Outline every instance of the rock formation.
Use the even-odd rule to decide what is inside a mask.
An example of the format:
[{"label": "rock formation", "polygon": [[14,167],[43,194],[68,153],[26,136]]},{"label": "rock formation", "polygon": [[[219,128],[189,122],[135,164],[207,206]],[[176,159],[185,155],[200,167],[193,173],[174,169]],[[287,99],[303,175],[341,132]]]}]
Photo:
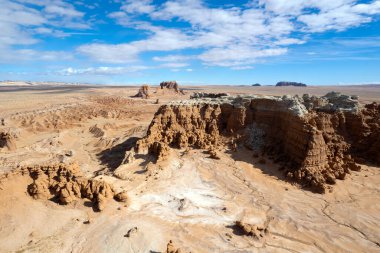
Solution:
[{"label": "rock formation", "polygon": [[115,200],[122,202],[126,202],[128,199],[127,193],[123,192],[116,194],[113,188],[105,182],[94,179],[88,179],[82,176],[79,166],[75,164],[68,165],[64,164],[57,164],[57,165],[25,167],[12,172],[14,176],[21,176],[30,177],[33,182],[27,186],[27,191],[34,199],[53,200],[64,205],[69,204],[80,198],[90,200],[95,206],[97,210],[102,211],[105,207],[109,199],[115,198]]},{"label": "rock formation", "polygon": [[94,136],[95,137],[99,138],[104,136],[105,134],[104,130],[98,126],[97,125],[93,125],[95,126],[91,126],[89,129],[89,133],[90,131]]},{"label": "rock formation", "polygon": [[1,132],[0,133],[0,150],[3,148],[5,148],[10,151],[12,151],[16,149],[16,144],[15,140],[16,136],[10,132],[8,131],[3,131]]},{"label": "rock formation", "polygon": [[160,85],[161,89],[165,89],[164,88],[173,90],[177,93],[179,93],[180,92],[178,83],[175,81],[163,81],[165,82],[161,82]]},{"label": "rock formation", "polygon": [[180,253],[182,252],[180,248],[176,248],[173,243],[171,239],[167,245],[166,253]]},{"label": "rock formation", "polygon": [[306,87],[307,85],[303,83],[293,82],[288,82],[282,81],[280,82],[279,82],[275,85],[278,86],[293,86],[302,87]]},{"label": "rock formation", "polygon": [[330,93],[323,97],[297,96],[272,97],[268,96],[245,96],[195,99],[171,103],[160,107],[149,127],[146,137],[138,141],[136,148],[137,153],[151,153],[162,159],[168,151],[169,147],[182,148],[190,147],[211,150],[220,145],[230,145],[234,149],[232,142],[241,142],[251,149],[274,158],[275,162],[280,164],[288,177],[303,186],[321,193],[325,192],[328,184],[334,184],[336,179],[342,179],[353,170],[361,170],[354,160],[361,158],[374,162],[379,162],[379,104],[366,105],[362,110],[358,101],[348,96]]},{"label": "rock formation", "polygon": [[149,86],[147,85],[142,85],[139,90],[137,94],[133,97],[140,97],[146,99],[150,97],[150,95]]},{"label": "rock formation", "polygon": [[225,96],[229,96],[229,94],[227,93],[210,93],[198,92],[194,92],[196,93],[192,93],[194,94],[190,96],[190,99],[201,98],[220,98]]},{"label": "rock formation", "polygon": [[242,230],[244,234],[244,235],[251,236],[258,240],[260,240],[265,237],[266,234],[268,234],[268,227],[267,229],[268,224],[262,225],[264,226],[250,224],[242,222],[243,221],[237,221],[236,224],[236,226]]}]

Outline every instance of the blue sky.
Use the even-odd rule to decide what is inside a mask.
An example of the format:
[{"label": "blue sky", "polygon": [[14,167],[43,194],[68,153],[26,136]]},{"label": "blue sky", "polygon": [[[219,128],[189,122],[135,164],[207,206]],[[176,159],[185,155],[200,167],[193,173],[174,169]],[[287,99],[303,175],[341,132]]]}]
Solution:
[{"label": "blue sky", "polygon": [[353,0],[248,0],[226,1],[178,0],[160,1],[142,0],[138,1],[122,0],[87,1],[39,0],[0,0],[0,80],[62,81],[67,82],[83,82],[105,84],[136,84],[145,83],[156,84],[164,80],[176,80],[184,84],[274,84],[279,81],[296,81],[314,85],[380,83],[380,0],[357,1]]}]

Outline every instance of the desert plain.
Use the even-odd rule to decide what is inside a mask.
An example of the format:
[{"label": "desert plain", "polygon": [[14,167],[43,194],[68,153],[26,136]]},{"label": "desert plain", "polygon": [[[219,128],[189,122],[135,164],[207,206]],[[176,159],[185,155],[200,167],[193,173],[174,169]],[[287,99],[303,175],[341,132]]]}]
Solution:
[{"label": "desert plain", "polygon": [[[360,170],[353,170],[327,187],[324,193],[314,191],[288,178],[278,162],[270,154],[254,152],[238,140],[231,145],[221,145],[212,149],[171,147],[159,146],[159,156],[162,149],[169,153],[159,159],[150,154],[134,154],[133,150],[142,138],[148,135],[162,106],[189,99],[194,92],[227,93],[232,96],[254,95],[258,96],[309,95],[323,96],[332,90],[355,97],[361,105],[380,102],[380,86],[371,85],[363,86],[260,87],[242,86],[180,86],[182,92],[151,86],[149,98],[134,97],[140,87],[136,86],[45,85],[27,86],[4,86],[0,86],[0,132],[6,134],[0,148],[0,252],[245,252],[380,252],[380,172],[376,162],[363,159],[354,159]],[[96,180],[100,187],[87,194],[81,188],[75,198],[63,192],[67,187],[59,177],[69,175],[74,185],[79,180]],[[50,171],[75,167],[75,173],[49,175]],[[111,197],[106,201],[95,195],[112,189]],[[43,177],[47,185],[37,185],[38,177]],[[373,150],[369,155],[375,160],[380,151]],[[40,187],[50,187],[46,190],[52,197],[46,197]],[[117,193],[124,193],[126,197],[113,200]]]}]

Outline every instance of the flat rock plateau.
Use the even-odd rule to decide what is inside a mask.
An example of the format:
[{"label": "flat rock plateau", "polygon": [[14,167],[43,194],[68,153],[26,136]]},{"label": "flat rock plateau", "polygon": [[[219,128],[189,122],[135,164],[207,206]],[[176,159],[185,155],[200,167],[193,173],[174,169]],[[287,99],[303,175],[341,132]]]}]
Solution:
[{"label": "flat rock plateau", "polygon": [[123,87],[80,85],[0,85],[0,252],[254,252],[380,252],[380,86],[293,87],[211,86],[184,87],[172,82],[163,82],[161,86]]}]

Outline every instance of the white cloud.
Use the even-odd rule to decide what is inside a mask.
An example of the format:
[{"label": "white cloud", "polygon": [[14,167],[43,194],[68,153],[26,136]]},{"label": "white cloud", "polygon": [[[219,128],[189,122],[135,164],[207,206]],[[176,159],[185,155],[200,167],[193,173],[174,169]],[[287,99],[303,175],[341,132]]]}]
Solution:
[{"label": "white cloud", "polygon": [[181,68],[189,66],[189,64],[188,63],[176,62],[169,62],[167,63],[161,64],[160,67],[175,68]]},{"label": "white cloud", "polygon": [[290,38],[283,38],[285,39],[280,39],[273,44],[278,45],[283,45],[302,44],[306,43],[306,41],[298,39]]},{"label": "white cloud", "polygon": [[148,14],[154,11],[155,7],[152,4],[153,1],[151,0],[141,0],[137,1],[133,0],[128,0],[122,5],[121,10],[122,10],[128,13],[137,14]]},{"label": "white cloud", "polygon": [[254,67],[252,66],[234,66],[236,67],[232,67],[232,69],[237,70],[245,70],[254,69]]},{"label": "white cloud", "polygon": [[[101,44],[95,44],[79,47],[78,51],[85,54],[98,61],[117,63],[127,62],[138,59],[140,53],[148,51],[171,51],[189,49],[204,49],[203,53],[198,56],[192,56],[192,58],[201,60],[209,65],[228,66],[234,66],[248,62],[255,62],[256,59],[252,59],[252,54],[261,58],[272,55],[268,52],[279,50],[277,45],[302,44],[302,40],[286,36],[293,30],[292,22],[282,17],[268,17],[264,11],[259,9],[243,9],[234,7],[230,8],[210,8],[206,6],[199,0],[185,0],[181,1],[167,1],[161,6],[152,6],[151,1],[143,1],[144,8],[138,8],[131,2],[124,4],[118,12],[111,13],[109,17],[116,19],[119,24],[137,29],[148,31],[150,34],[147,39],[126,43],[113,45]],[[153,20],[166,20],[170,21],[178,19],[191,25],[191,29],[182,29],[157,27],[145,22],[131,22],[130,13],[133,9],[137,13],[149,14]],[[153,60],[158,61],[176,62],[183,65],[190,58],[182,56],[169,55],[162,57],[154,57]],[[249,52],[256,52],[247,54],[241,51],[242,47]],[[268,49],[272,44],[273,50]],[[237,55],[231,52],[240,52]],[[242,53],[247,55],[247,57],[242,56]],[[280,52],[286,52],[285,48]]]},{"label": "white cloud", "polygon": [[78,48],[77,51],[90,57],[96,60],[101,62],[120,63],[126,63],[136,61],[138,57],[138,55],[141,51],[137,48],[131,45],[127,44],[110,45],[106,44],[90,44],[86,45],[83,45]]},{"label": "white cloud", "polygon": [[[201,0],[171,0],[160,3],[150,0],[119,0],[120,8],[106,16],[123,26],[141,31],[147,38],[127,42],[115,44],[95,42],[79,46],[75,51],[99,62],[122,64],[138,61],[141,54],[145,52],[160,52],[160,56],[152,57],[153,61],[158,62],[159,66],[177,69],[190,66],[190,61],[198,60],[207,65],[222,66],[237,69],[251,68],[253,64],[263,61],[268,58],[286,54],[289,47],[306,43],[312,34],[332,30],[341,31],[373,21],[374,15],[380,14],[380,0],[374,0],[361,3],[356,0],[250,0],[246,6],[225,5],[218,7]],[[10,56],[14,51],[18,58],[20,53],[15,51],[14,45],[31,45],[48,36],[63,38],[73,34],[62,28],[79,29],[89,29],[88,20],[95,19],[76,9],[75,4],[86,5],[83,1],[74,4],[66,0],[1,0],[0,11],[0,48]],[[40,59],[51,59],[62,52],[42,52]],[[183,50],[194,50],[193,55],[184,55]],[[27,51],[25,59],[29,59],[35,50]],[[169,24],[166,28],[157,25],[158,24]],[[4,56],[0,56],[0,60],[4,60]],[[162,56],[162,52],[169,54]]]},{"label": "white cloud", "polygon": [[180,55],[167,55],[165,56],[157,56],[153,57],[154,62],[155,61],[164,62],[179,62],[188,60],[196,58],[194,56]]},{"label": "white cloud", "polygon": [[243,45],[234,46],[227,48],[215,48],[205,52],[198,57],[207,64],[228,67],[233,67],[255,63],[258,59],[262,58],[282,55],[287,53],[287,48],[279,48],[261,49],[255,50],[252,48]]},{"label": "white cloud", "polygon": [[[360,1],[352,0],[294,0],[290,1],[284,0],[259,0],[260,5],[264,7],[267,11],[271,12],[279,16],[284,16],[290,19],[295,17],[297,21],[303,23],[303,30],[310,32],[323,32],[329,30],[336,30],[341,31],[353,27],[359,26],[364,23],[370,22],[372,18],[368,16],[371,15],[380,14],[380,1],[378,0],[371,1],[371,3],[357,3]],[[311,9],[318,10],[313,12],[312,13]]]},{"label": "white cloud", "polygon": [[147,51],[169,51],[196,47],[197,44],[192,37],[186,35],[175,29],[167,29],[156,27],[152,28],[153,35],[149,39],[114,45],[97,43],[93,44],[83,45],[78,48],[78,52],[82,53],[98,61],[112,63],[126,63],[136,61],[139,53]]},{"label": "white cloud", "polygon": [[[111,51],[119,46],[130,48],[130,53],[123,50],[115,58],[107,57],[106,62],[122,62],[122,59],[137,59],[140,53],[148,51],[171,51],[189,49],[199,49],[203,51],[196,57],[208,65],[226,66],[235,67],[255,63],[258,58],[265,58],[285,54],[289,46],[307,43],[306,39],[311,33],[329,30],[343,30],[372,21],[370,16],[379,13],[380,0],[374,1],[368,4],[359,4],[354,0],[263,0],[253,1],[246,8],[233,6],[220,8],[207,6],[202,0],[173,0],[167,1],[160,5],[148,0],[142,1],[128,1],[123,4],[118,12],[111,13],[109,17],[114,18],[121,25],[151,32],[146,39],[117,45],[101,45],[100,54],[94,49],[89,55],[94,59],[104,62],[103,51],[110,50],[111,55],[116,55]],[[169,29],[153,26],[152,23],[132,21],[131,17],[139,14],[148,15],[153,22],[158,20],[173,21],[181,21],[189,24],[190,28],[173,28]],[[154,57],[152,60],[184,63],[186,59],[176,58],[171,54],[167,56]],[[297,32],[298,36],[293,36]],[[125,57],[121,55],[125,52]]]},{"label": "white cloud", "polygon": [[105,67],[101,67],[79,68],[73,68],[71,67],[58,71],[58,74],[69,76],[74,75],[116,75],[130,73],[137,72],[139,71],[148,69],[148,67],[144,66],[139,66],[117,67],[107,67],[103,66]]},{"label": "white cloud", "polygon": [[78,11],[74,9],[74,7],[69,4],[65,3],[61,3],[59,4],[51,4],[47,5],[44,9],[44,12],[47,14],[51,14],[60,16],[76,18],[80,18],[84,16],[84,13]]},{"label": "white cloud", "polygon": [[84,13],[77,11],[74,6],[62,0],[18,0],[14,1],[6,0],[1,0],[0,17],[0,51],[1,49],[0,61],[13,60],[50,60],[56,58],[67,59],[67,55],[71,55],[70,53],[66,53],[50,51],[43,51],[39,52],[33,49],[16,50],[14,46],[21,45],[31,45],[39,42],[42,40],[36,35],[40,35],[61,38],[69,36],[72,34],[62,31],[62,27],[80,29],[84,29],[90,27],[82,20]]},{"label": "white cloud", "polygon": [[61,51],[45,51],[29,49],[11,49],[8,47],[0,47],[0,62],[5,62],[7,63],[11,61],[46,61],[65,60],[69,60],[73,59],[73,55],[67,52]]}]

